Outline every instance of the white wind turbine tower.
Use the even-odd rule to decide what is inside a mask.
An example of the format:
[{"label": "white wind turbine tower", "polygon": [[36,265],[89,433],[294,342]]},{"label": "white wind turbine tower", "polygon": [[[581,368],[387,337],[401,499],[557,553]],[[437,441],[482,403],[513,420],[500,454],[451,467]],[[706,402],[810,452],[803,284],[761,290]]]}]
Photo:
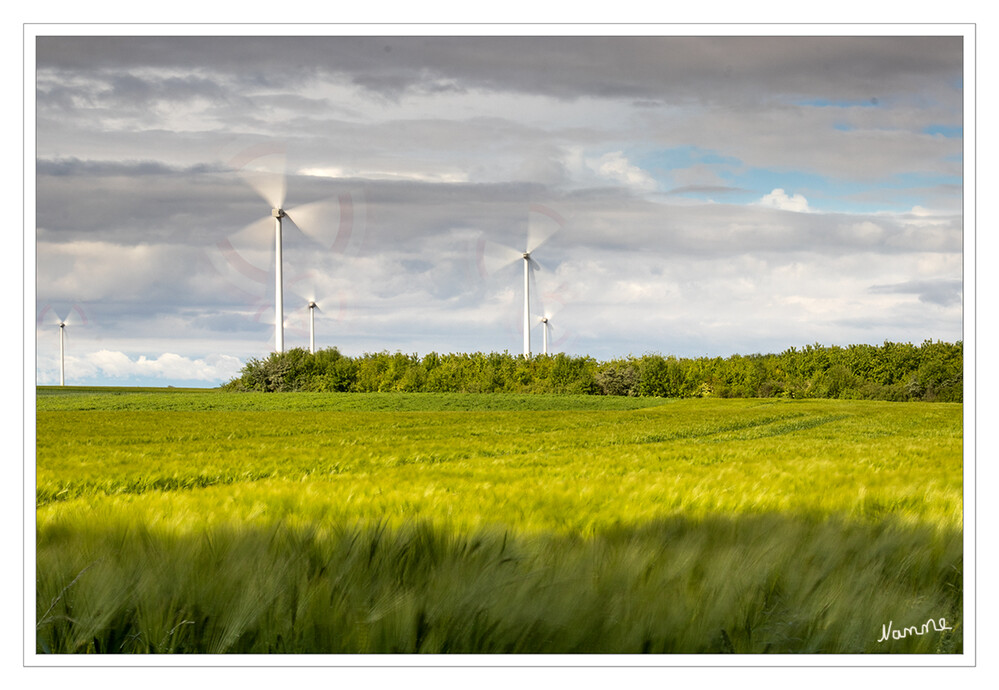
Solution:
[{"label": "white wind turbine tower", "polygon": [[288,219],[306,235],[325,246],[331,246],[337,231],[335,225],[328,222],[331,217],[339,216],[340,199],[332,198],[307,204],[288,210],[284,209],[286,182],[284,153],[271,150],[253,157],[238,170],[241,176],[271,207],[270,215],[253,223],[231,237],[217,243],[224,255],[241,255],[234,245],[259,246],[265,227],[273,222],[274,271],[274,347],[276,352],[284,352],[284,291],[283,268],[283,220]]},{"label": "white wind turbine tower", "polygon": [[524,260],[524,299],[523,322],[524,356],[530,358],[531,348],[530,334],[532,326],[530,302],[530,284],[534,271],[543,269],[533,257],[533,253],[563,227],[565,221],[558,213],[541,205],[531,204],[525,248],[521,253],[507,246],[487,242],[483,249],[483,264],[479,268],[484,274],[487,267],[485,263],[489,264],[489,272],[493,272],[513,263],[520,259]]},{"label": "white wind turbine tower", "polygon": [[65,355],[66,327],[69,325],[86,325],[88,322],[85,314],[79,305],[75,305],[70,309],[65,318],[61,317],[47,305],[39,316],[39,323],[50,325],[58,325],[59,329],[60,347],[60,386],[65,386]]}]

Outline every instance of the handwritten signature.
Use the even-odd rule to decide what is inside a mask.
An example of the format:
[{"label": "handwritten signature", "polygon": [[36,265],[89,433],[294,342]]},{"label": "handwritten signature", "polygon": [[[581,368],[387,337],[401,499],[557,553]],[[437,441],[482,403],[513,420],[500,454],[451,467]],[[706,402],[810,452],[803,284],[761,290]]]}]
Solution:
[{"label": "handwritten signature", "polygon": [[893,630],[893,621],[890,620],[888,624],[882,626],[882,635],[878,642],[883,642],[892,639],[899,640],[911,635],[925,635],[931,628],[935,631],[940,632],[946,630],[952,630],[953,628],[946,625],[945,617],[937,620],[929,619],[920,627],[914,626],[905,627],[900,630],[896,629]]}]

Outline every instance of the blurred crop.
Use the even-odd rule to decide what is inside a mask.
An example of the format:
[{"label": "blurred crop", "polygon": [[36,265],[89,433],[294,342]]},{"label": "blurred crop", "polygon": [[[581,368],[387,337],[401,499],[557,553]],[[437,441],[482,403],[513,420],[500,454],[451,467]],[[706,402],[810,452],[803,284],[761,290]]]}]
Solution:
[{"label": "blurred crop", "polygon": [[[962,406],[958,404],[822,400],[673,400],[593,396],[342,394],[90,393],[37,399],[37,650],[41,652],[412,653],[928,653],[962,651]],[[918,625],[944,617],[953,630],[878,643],[883,624]]]}]

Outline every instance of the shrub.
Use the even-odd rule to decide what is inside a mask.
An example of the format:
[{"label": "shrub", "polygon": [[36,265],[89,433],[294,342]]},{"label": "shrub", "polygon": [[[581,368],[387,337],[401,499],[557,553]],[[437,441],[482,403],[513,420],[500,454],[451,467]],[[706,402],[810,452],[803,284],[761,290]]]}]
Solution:
[{"label": "shrub", "polygon": [[617,362],[608,363],[597,369],[595,376],[595,384],[599,393],[603,395],[628,396],[638,396],[639,371],[631,362]]},{"label": "shrub", "polygon": [[851,345],[845,348],[810,345],[800,350],[790,348],[780,354],[690,358],[650,354],[600,363],[591,358],[560,354],[525,357],[508,353],[430,354],[422,356],[383,352],[347,357],[334,347],[311,354],[301,348],[248,361],[239,376],[221,387],[223,391],[426,392],[589,394],[681,398],[710,396],[868,399],[896,401],[914,400],[956,402],[963,400],[963,345],[926,341],[919,346],[886,342],[881,346]]}]

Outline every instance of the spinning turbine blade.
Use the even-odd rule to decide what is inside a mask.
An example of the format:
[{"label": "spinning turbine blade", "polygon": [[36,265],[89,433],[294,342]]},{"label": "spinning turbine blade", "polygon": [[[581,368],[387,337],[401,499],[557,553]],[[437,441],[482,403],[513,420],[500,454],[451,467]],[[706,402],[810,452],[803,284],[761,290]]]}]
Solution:
[{"label": "spinning turbine blade", "polygon": [[62,322],[62,320],[50,305],[46,305],[39,314],[39,315],[35,323],[40,326],[46,325],[53,326],[57,325]]},{"label": "spinning turbine blade", "polygon": [[286,184],[283,175],[274,174],[261,171],[240,171],[240,176],[273,208],[279,208],[283,207],[286,191]]},{"label": "spinning turbine blade", "polygon": [[273,260],[273,218],[265,217],[252,223],[236,233],[221,240],[210,250],[206,252],[217,272],[238,289],[255,297],[261,297],[261,292],[271,279],[271,264]]},{"label": "spinning turbine blade", "polygon": [[275,322],[273,307],[273,304],[262,304],[256,311],[254,315],[254,321],[266,325],[273,326]]},{"label": "spinning turbine blade", "polygon": [[262,297],[262,286],[267,283],[268,273],[250,264],[224,240],[213,247],[205,248],[205,254],[217,274],[225,280],[229,286],[251,297],[258,298]]},{"label": "spinning turbine blade", "polygon": [[87,316],[79,305],[74,305],[64,321],[65,323],[75,325],[87,325],[88,321]]},{"label": "spinning turbine blade", "polygon": [[318,244],[335,252],[342,253],[349,244],[353,230],[354,212],[352,199],[349,194],[342,194],[336,197],[299,206],[287,211],[288,216],[303,233]]},{"label": "spinning turbine blade", "polygon": [[237,251],[246,254],[269,248],[270,242],[273,235],[273,227],[274,219],[272,215],[262,216],[226,238]]},{"label": "spinning turbine blade", "polygon": [[482,238],[479,243],[477,251],[478,266],[480,275],[485,278],[491,275],[523,258],[523,253],[508,246],[489,241]]},{"label": "spinning turbine blade", "polygon": [[528,231],[526,249],[526,253],[532,253],[547,241],[565,225],[565,219],[558,213],[542,205],[532,204],[529,209]]},{"label": "spinning turbine blade", "polygon": [[[275,311],[273,303],[261,304],[255,311],[253,316],[255,322],[269,326],[275,326]],[[291,320],[288,314],[283,321],[283,326],[288,327]]]},{"label": "spinning turbine blade", "polygon": [[236,168],[240,177],[252,188],[273,208],[282,208],[286,194],[286,159],[283,147],[267,144],[259,146],[251,148],[230,162]]},{"label": "spinning turbine blade", "polygon": [[324,302],[328,299],[328,293],[334,292],[328,287],[328,281],[324,280],[322,274],[315,270],[310,270],[294,277],[288,281],[288,287],[290,291],[300,298],[304,303],[315,302],[319,303]]},{"label": "spinning turbine blade", "polygon": [[216,246],[232,269],[253,280],[264,282],[270,280],[270,269],[261,269],[258,264],[262,258],[268,267],[272,261],[273,251],[272,239],[274,230],[272,217],[262,217],[235,233],[218,242]]},{"label": "spinning turbine blade", "polygon": [[78,303],[59,311],[66,315],[62,316],[51,304],[47,304],[41,311],[36,321],[38,325],[44,325],[55,326],[61,324],[77,326],[88,325],[88,318],[84,310]]}]

